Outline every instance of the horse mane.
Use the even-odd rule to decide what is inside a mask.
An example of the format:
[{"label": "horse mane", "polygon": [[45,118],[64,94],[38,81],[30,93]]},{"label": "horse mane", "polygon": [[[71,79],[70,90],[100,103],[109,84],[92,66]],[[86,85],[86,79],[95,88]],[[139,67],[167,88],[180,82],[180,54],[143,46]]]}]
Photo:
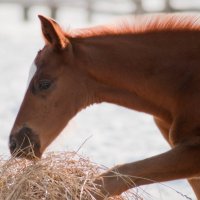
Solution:
[{"label": "horse mane", "polygon": [[149,32],[172,31],[200,31],[200,15],[196,14],[147,14],[149,15],[128,17],[120,19],[117,23],[115,23],[88,28],[82,29],[78,29],[72,30],[66,33],[66,37],[73,38],[85,38],[99,36],[111,35],[130,34],[145,33]]}]

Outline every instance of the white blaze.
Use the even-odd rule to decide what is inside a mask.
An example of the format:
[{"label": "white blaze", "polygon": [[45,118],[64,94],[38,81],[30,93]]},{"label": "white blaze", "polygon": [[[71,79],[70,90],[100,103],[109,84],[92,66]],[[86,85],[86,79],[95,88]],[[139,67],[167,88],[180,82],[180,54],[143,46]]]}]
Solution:
[{"label": "white blaze", "polygon": [[31,81],[37,70],[36,63],[35,65],[34,61],[30,68],[29,75],[28,79],[27,86],[28,87]]}]

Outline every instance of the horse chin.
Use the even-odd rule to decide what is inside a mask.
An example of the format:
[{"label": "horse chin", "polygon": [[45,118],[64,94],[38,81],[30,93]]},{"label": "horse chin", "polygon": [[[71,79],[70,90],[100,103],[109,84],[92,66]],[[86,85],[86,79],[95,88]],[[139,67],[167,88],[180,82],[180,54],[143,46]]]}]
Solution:
[{"label": "horse chin", "polygon": [[37,155],[27,155],[23,157],[26,159],[32,161],[36,161],[41,159],[42,155],[41,154],[39,155],[35,156]]}]

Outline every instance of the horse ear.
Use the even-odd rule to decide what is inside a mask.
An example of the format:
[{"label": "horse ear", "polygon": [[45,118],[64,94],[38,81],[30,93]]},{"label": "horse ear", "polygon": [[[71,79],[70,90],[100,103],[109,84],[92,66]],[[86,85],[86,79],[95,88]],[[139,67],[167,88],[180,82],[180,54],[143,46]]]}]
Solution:
[{"label": "horse ear", "polygon": [[43,35],[45,39],[46,43],[50,44],[57,49],[62,49],[66,47],[69,43],[69,41],[66,37],[64,32],[60,26],[52,19],[45,17],[41,15],[38,15],[39,18],[41,22],[41,26]]}]

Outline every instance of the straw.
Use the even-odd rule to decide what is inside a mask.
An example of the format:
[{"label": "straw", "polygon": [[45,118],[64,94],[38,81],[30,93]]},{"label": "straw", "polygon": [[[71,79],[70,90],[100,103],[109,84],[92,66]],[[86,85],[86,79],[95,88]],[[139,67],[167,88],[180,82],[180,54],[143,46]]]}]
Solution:
[{"label": "straw", "polygon": [[[0,200],[37,200],[39,199],[44,200],[95,200],[92,194],[97,194],[102,197],[106,199],[101,193],[98,186],[94,182],[95,178],[99,175],[106,170],[106,168],[93,163],[90,160],[79,155],[75,152],[61,152],[57,153],[49,153],[44,156],[41,160],[29,161],[25,159],[21,159],[13,158],[9,160],[0,159]],[[127,193],[122,196],[120,196],[109,198],[109,200],[115,200],[142,199],[136,194]]]}]

